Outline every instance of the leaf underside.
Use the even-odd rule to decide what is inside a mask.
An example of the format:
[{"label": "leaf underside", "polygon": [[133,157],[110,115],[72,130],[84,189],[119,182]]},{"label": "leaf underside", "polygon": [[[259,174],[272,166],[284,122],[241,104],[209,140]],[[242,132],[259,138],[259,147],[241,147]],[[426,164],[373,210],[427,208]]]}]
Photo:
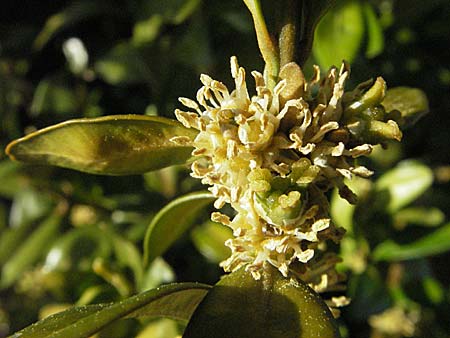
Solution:
[{"label": "leaf underside", "polygon": [[183,146],[169,140],[174,136],[184,136],[191,140],[195,137],[197,131],[186,128],[176,121],[167,118],[138,115],[115,115],[98,118],[70,120],[32,133],[9,144],[5,152],[13,159],[34,164],[46,164],[69,168],[93,174],[120,175],[138,174],[174,165],[185,164],[190,157],[192,147],[188,141]]},{"label": "leaf underside", "polygon": [[10,337],[15,338],[75,338],[88,337],[115,321],[124,318],[147,317],[166,317],[178,320],[187,321],[199,303],[210,289],[208,285],[196,283],[182,283],[162,286],[114,303],[106,304],[100,304],[78,307],[74,307],[46,318],[18,332]]}]

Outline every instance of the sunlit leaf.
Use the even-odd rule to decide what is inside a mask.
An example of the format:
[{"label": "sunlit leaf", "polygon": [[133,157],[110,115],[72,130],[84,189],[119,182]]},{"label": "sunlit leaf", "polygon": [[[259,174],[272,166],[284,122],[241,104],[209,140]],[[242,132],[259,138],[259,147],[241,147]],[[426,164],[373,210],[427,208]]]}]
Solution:
[{"label": "sunlit leaf", "polygon": [[327,69],[333,65],[339,66],[343,60],[350,62],[356,57],[362,41],[364,33],[364,24],[362,7],[359,1],[351,0],[338,2],[323,18],[318,25],[315,34],[313,49],[313,54],[322,68]]},{"label": "sunlit leaf", "polygon": [[398,244],[391,240],[387,240],[377,246],[373,252],[373,259],[380,261],[399,261],[424,257],[441,253],[450,250],[450,223],[447,223],[433,232],[411,243],[405,244]]},{"label": "sunlit leaf", "polygon": [[375,189],[377,192],[378,197],[386,206],[388,211],[392,213],[407,205],[415,200],[427,190],[431,185],[433,181],[433,174],[430,168],[420,162],[411,160],[401,162],[398,166],[382,175],[375,184]]},{"label": "sunlit leaf", "polygon": [[57,236],[60,226],[62,217],[58,212],[48,217],[15,251],[11,257],[3,266],[1,270],[0,288],[4,288],[9,286],[13,283],[20,277],[22,273],[28,269],[45,254],[48,249],[47,244],[52,242]]},{"label": "sunlit leaf", "polygon": [[303,282],[283,277],[273,266],[265,266],[260,280],[255,280],[250,273],[242,269],[225,276],[217,283],[200,304],[194,313],[183,336],[185,338],[227,338],[231,337],[250,338],[258,337],[273,338],[329,338],[340,337],[336,323],[322,299]]},{"label": "sunlit leaf", "polygon": [[108,304],[98,304],[72,308],[49,317],[26,328],[16,333],[11,337],[32,338],[75,338],[88,337],[97,332],[106,326],[122,318],[139,317],[166,317],[184,321],[188,321],[194,310],[209,290],[211,286],[195,283],[183,283],[181,284],[173,284],[154,289],[117,302]]},{"label": "sunlit leaf", "polygon": [[118,115],[91,119],[79,119],[67,121],[41,130],[28,135],[9,144],[6,151],[11,158],[28,163],[57,165],[90,173],[114,175],[136,174],[178,164],[184,164],[189,157],[192,149],[189,145],[179,145],[169,140],[175,136],[185,136],[192,139],[196,135],[195,131],[186,128],[176,121],[166,118],[135,115]]},{"label": "sunlit leaf", "polygon": [[367,40],[366,57],[371,58],[375,57],[383,51],[384,47],[384,37],[382,27],[380,22],[371,4],[369,3],[363,3],[363,9],[367,25]]},{"label": "sunlit leaf", "polygon": [[196,192],[181,197],[173,201],[163,208],[154,218],[148,228],[144,241],[144,265],[147,266],[152,260],[161,255],[190,227],[193,225],[199,213],[209,204],[215,199],[209,192]]},{"label": "sunlit leaf", "polygon": [[219,263],[229,257],[231,253],[230,249],[224,244],[227,239],[232,238],[232,233],[231,229],[221,224],[210,221],[192,230],[191,236],[194,244],[199,251],[201,253],[211,262]]},{"label": "sunlit leaf", "polygon": [[396,87],[387,90],[386,95],[382,103],[386,110],[387,111],[398,110],[401,114],[404,120],[401,124],[401,128],[405,128],[414,125],[419,119],[429,112],[428,100],[426,94],[421,90],[417,88],[403,87]]}]

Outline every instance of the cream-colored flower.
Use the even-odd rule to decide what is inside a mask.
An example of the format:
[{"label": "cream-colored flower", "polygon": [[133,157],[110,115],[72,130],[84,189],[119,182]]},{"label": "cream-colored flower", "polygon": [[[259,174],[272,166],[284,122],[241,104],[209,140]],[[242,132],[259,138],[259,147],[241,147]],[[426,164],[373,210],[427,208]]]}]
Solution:
[{"label": "cream-colored flower", "polygon": [[344,231],[335,227],[329,218],[329,205],[325,194],[331,187],[337,187],[342,197],[353,203],[356,197],[344,183],[344,178],[350,178],[354,175],[366,177],[371,175],[371,171],[354,163],[354,158],[371,153],[372,145],[390,138],[400,139],[401,133],[396,123],[384,111],[380,103],[384,95],[384,82],[380,77],[374,84],[364,83],[349,93],[344,93],[344,85],[350,71],[344,64],[339,71],[333,67],[321,81],[318,66],[311,81],[305,82],[301,69],[294,62],[287,65],[280,71],[280,80],[272,90],[267,86],[262,73],[252,72],[256,87],[254,95],[250,95],[247,88],[245,70],[238,65],[236,57],[231,57],[231,72],[235,82],[235,89],[230,92],[224,84],[204,75],[199,78],[203,85],[197,93],[197,102],[186,98],[179,99],[190,111],[175,110],[176,118],[186,126],[199,131],[194,143],[196,160],[192,165],[192,176],[201,179],[217,199],[214,206],[219,209],[228,203],[237,212],[231,218],[218,212],[213,213],[212,219],[232,228],[235,237],[226,243],[232,250],[231,256],[220,265],[227,271],[234,271],[244,266],[256,279],[260,278],[260,269],[266,261],[277,268],[285,276],[292,274],[306,281],[319,292],[335,288],[344,279],[333,269],[339,260],[333,253],[325,253],[328,240],[339,243]]}]

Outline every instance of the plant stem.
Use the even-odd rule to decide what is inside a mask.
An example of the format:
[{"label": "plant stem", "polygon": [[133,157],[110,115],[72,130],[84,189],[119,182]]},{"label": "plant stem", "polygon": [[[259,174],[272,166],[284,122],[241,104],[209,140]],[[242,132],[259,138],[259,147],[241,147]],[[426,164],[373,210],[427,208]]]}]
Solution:
[{"label": "plant stem", "polygon": [[279,69],[279,59],[277,53],[277,49],[274,43],[271,38],[266,25],[259,0],[243,0],[245,4],[248,8],[252,16],[257,37],[258,45],[266,65],[265,73],[266,79],[267,84],[269,88],[273,88],[277,82]]},{"label": "plant stem", "polygon": [[295,61],[296,45],[297,32],[298,28],[298,21],[296,20],[298,13],[298,0],[287,0],[286,6],[284,6],[282,16],[282,26],[280,32],[279,38],[280,60],[280,68],[286,64],[290,62]]}]

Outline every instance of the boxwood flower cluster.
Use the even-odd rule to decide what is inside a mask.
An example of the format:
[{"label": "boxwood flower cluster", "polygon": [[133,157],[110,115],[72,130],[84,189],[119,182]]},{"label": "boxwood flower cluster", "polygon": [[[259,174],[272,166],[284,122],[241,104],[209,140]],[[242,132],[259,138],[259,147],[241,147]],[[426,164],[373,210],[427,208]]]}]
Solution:
[{"label": "boxwood flower cluster", "polygon": [[[193,144],[195,160],[192,164],[192,176],[200,179],[216,197],[215,208],[220,209],[228,203],[234,210],[233,216],[213,211],[211,219],[232,228],[234,237],[225,243],[232,251],[231,257],[221,263],[225,271],[234,271],[242,267],[250,271],[255,279],[260,279],[262,266],[267,262],[274,266],[286,277],[291,276],[302,279],[318,292],[340,289],[343,278],[334,267],[340,259],[326,248],[331,242],[338,243],[345,231],[336,227],[330,219],[327,192],[334,187],[338,189],[341,197],[354,204],[357,198],[346,185],[344,179],[351,179],[353,175],[368,177],[373,173],[364,166],[356,164],[355,158],[370,154],[373,146],[391,139],[400,140],[402,134],[396,122],[400,116],[398,111],[386,112],[382,104],[386,88],[384,80],[379,78],[362,83],[352,91],[344,92],[344,85],[350,73],[346,63],[339,69],[332,67],[322,79],[318,66],[314,67],[314,76],[307,82],[300,67],[294,63],[287,64],[280,70],[278,83],[270,89],[263,75],[256,71],[252,71],[256,89],[252,97],[247,89],[245,69],[239,66],[236,57],[231,57],[231,72],[236,88],[231,91],[222,83],[202,74],[200,78],[203,85],[198,91],[196,101],[180,97],[181,102],[189,111],[175,110],[176,117],[185,126],[199,131]],[[173,142],[184,142],[183,137],[174,137]]]}]

